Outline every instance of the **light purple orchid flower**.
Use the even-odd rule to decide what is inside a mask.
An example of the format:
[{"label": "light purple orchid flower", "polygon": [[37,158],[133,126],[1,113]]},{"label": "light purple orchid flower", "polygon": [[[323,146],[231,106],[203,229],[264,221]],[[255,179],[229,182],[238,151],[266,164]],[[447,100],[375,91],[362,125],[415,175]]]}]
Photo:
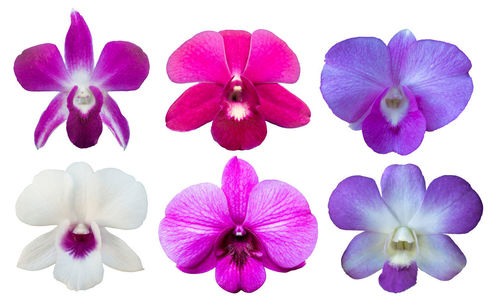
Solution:
[{"label": "light purple orchid flower", "polygon": [[43,44],[26,49],[17,58],[14,65],[14,71],[19,82],[23,88],[29,91],[55,91],[59,92],[42,115],[35,131],[35,144],[37,148],[43,147],[53,130],[66,120],[68,137],[74,145],[80,148],[87,148],[93,146],[97,143],[102,131],[102,121],[108,126],[122,147],[126,148],[130,134],[127,120],[121,113],[118,106],[108,93],[110,91],[128,91],[138,89],[149,73],[149,63],[146,54],[137,46],[129,42],[115,41],[106,44],[95,67],[91,34],[82,16],[74,10],[71,15],[71,25],[67,34],[65,44],[65,64],[57,47],[53,44]]},{"label": "light purple orchid flower", "polygon": [[393,152],[403,155],[408,155],[419,147],[426,131],[433,131],[442,127],[454,120],[465,109],[473,90],[473,83],[468,74],[472,64],[465,54],[454,45],[434,40],[417,40],[409,30],[402,30],[393,37],[387,46],[379,39],[372,37],[351,38],[336,44],[327,53],[321,77],[321,91],[325,100],[334,114],[345,121],[351,123],[351,129],[362,130],[365,143],[376,152],[383,154]]},{"label": "light purple orchid flower", "polygon": [[342,256],[342,267],[349,276],[355,279],[364,278],[382,269],[379,282],[383,289],[392,292],[401,292],[416,284],[417,270],[419,269],[440,280],[450,280],[464,268],[466,259],[463,253],[447,234],[460,234],[469,232],[477,225],[481,217],[483,209],[481,199],[466,181],[456,176],[443,176],[432,181],[426,190],[425,180],[419,168],[414,165],[391,165],[384,171],[381,181],[381,195],[374,180],[370,178],[359,176],[353,176],[342,181],[332,193],[329,203],[329,212],[334,225],[345,230],[363,230],[351,242]]},{"label": "light purple orchid flower", "polygon": [[298,190],[284,182],[273,180],[258,181],[257,175],[250,164],[235,157],[226,164],[222,180],[222,189],[210,183],[194,185],[182,191],[167,205],[165,217],[160,224],[159,231],[160,241],[168,257],[175,262],[180,270],[187,273],[204,273],[215,267],[216,281],[224,290],[235,293],[239,291],[252,292],[263,286],[266,276],[265,268],[281,272],[285,272],[301,268],[314,249],[317,238],[317,221],[311,213],[306,199]]}]

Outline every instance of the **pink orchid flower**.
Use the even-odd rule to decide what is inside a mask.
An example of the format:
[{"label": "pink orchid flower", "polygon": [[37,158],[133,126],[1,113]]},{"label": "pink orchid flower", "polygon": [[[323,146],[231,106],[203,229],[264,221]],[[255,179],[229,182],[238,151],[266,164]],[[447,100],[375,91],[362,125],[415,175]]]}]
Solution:
[{"label": "pink orchid flower", "polygon": [[235,30],[228,30],[219,32],[208,31],[197,34],[178,48],[170,57],[167,64],[167,74],[174,83],[199,83],[185,91],[170,108],[166,116],[166,127],[178,131],[188,131],[196,129],[213,120],[211,130],[213,138],[223,147],[229,150],[245,150],[254,148],[262,143],[267,134],[266,121],[285,128],[293,128],[306,125],[310,119],[310,110],[304,102],[277,83],[294,83],[299,79],[300,67],[296,56],[286,43],[267,30],[258,30],[251,34],[245,31]]},{"label": "pink orchid flower", "polygon": [[126,148],[130,134],[127,120],[121,113],[118,106],[108,93],[110,91],[126,91],[135,90],[139,88],[149,73],[149,63],[146,54],[137,46],[129,42],[115,41],[106,44],[95,67],[94,63],[92,41],[89,29],[82,16],[74,10],[71,15],[71,25],[66,36],[65,47],[65,64],[56,45],[52,44],[43,44],[26,49],[15,60],[14,69],[17,79],[23,88],[29,91],[55,91],[59,92],[42,115],[35,131],[35,144],[37,148],[43,147],[53,130],[66,120],[68,137],[74,145],[80,148],[87,148],[96,145],[102,132],[102,121],[108,126],[122,147]]},{"label": "pink orchid flower", "polygon": [[159,227],[160,241],[168,257],[175,262],[180,270],[187,273],[204,273],[215,267],[216,281],[224,290],[235,293],[239,291],[253,292],[262,286],[266,278],[265,268],[281,272],[285,272],[303,267],[316,245],[318,231],[316,218],[311,214],[307,201],[299,191],[286,183],[275,180],[267,180],[259,182],[257,175],[251,165],[235,157],[226,164],[222,179],[222,189],[210,183],[194,185],[182,191],[170,202],[166,209],[166,215]]}]

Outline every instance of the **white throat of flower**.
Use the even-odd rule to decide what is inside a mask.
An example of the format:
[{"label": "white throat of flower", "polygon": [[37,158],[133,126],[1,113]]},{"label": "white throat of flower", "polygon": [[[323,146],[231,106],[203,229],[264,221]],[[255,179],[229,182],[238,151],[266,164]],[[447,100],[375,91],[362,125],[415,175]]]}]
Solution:
[{"label": "white throat of flower", "polygon": [[386,242],[385,251],[390,263],[395,266],[409,266],[415,259],[418,253],[418,243],[417,236],[414,231],[410,227],[402,226],[398,227],[391,233]]},{"label": "white throat of flower", "polygon": [[397,126],[400,121],[405,117],[408,111],[409,106],[409,102],[400,88],[392,87],[386,94],[380,103],[381,111],[385,117],[388,122],[393,126]]},{"label": "white throat of flower", "polygon": [[78,86],[78,89],[75,94],[73,102],[73,105],[77,108],[83,113],[85,114],[96,104],[96,100],[94,96],[88,87],[84,87]]}]

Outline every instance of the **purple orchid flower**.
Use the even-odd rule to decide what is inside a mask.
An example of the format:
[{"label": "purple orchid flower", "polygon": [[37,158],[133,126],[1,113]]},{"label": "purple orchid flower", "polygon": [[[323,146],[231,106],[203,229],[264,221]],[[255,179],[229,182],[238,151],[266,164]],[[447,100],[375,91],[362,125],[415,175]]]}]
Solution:
[{"label": "purple orchid flower", "polygon": [[59,92],[42,115],[35,131],[35,144],[37,148],[43,147],[53,130],[66,120],[68,137],[74,145],[80,148],[87,148],[93,146],[97,143],[102,131],[102,121],[108,126],[122,147],[126,148],[130,134],[127,120],[121,113],[118,106],[108,93],[110,91],[128,91],[138,89],[149,73],[149,63],[146,54],[137,46],[129,42],[115,41],[106,44],[97,63],[94,68],[92,40],[90,32],[82,16],[74,10],[71,15],[71,25],[67,34],[65,44],[65,64],[57,47],[53,44],[43,44],[26,49],[17,58],[14,65],[14,71],[18,81],[25,90],[32,91],[55,91]]},{"label": "purple orchid flower", "polygon": [[281,272],[285,272],[301,268],[314,249],[317,238],[317,221],[311,213],[307,201],[301,193],[286,183],[275,180],[258,181],[258,177],[251,165],[235,157],[226,164],[222,180],[222,189],[213,184],[205,183],[189,187],[177,195],[167,206],[165,216],[160,225],[159,232],[160,241],[168,257],[175,262],[180,270],[187,273],[204,273],[215,267],[216,281],[224,290],[235,293],[239,291],[252,292],[263,286],[266,276],[265,268]]},{"label": "purple orchid flower", "polygon": [[381,196],[374,179],[360,176],[353,176],[342,181],[332,193],[329,203],[329,213],[334,224],[342,230],[364,230],[351,241],[342,257],[342,267],[349,276],[355,279],[365,278],[383,268],[378,281],[384,290],[392,292],[401,292],[416,284],[417,270],[419,269],[440,280],[450,280],[464,268],[466,259],[463,253],[447,234],[458,234],[470,232],[478,224],[483,210],[481,199],[466,181],[456,176],[443,176],[436,179],[426,189],[424,177],[416,165],[391,165],[384,171],[381,181]]},{"label": "purple orchid flower", "polygon": [[372,37],[361,37],[349,39],[336,44],[328,51],[321,77],[321,91],[325,100],[334,114],[341,119],[350,123],[354,130],[362,130],[364,139],[368,146],[378,153],[395,152],[402,155],[407,155],[419,147],[426,131],[433,131],[442,127],[454,120],[465,109],[473,90],[472,80],[468,74],[472,64],[465,54],[454,45],[439,41],[429,40],[417,40],[409,30],[402,30],[393,37],[387,46],[379,39]]}]

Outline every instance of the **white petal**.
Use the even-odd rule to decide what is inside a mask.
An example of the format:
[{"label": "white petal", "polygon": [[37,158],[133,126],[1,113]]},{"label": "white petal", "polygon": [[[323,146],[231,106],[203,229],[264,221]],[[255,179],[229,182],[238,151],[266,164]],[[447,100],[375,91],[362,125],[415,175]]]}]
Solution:
[{"label": "white petal", "polygon": [[88,289],[96,285],[102,281],[104,272],[101,255],[101,240],[99,227],[94,223],[90,225],[97,241],[97,246],[95,250],[90,253],[83,259],[76,259],[65,251],[60,246],[62,237],[68,229],[69,224],[67,222],[65,225],[61,225],[57,231],[56,244],[56,261],[54,269],[54,277],[58,280],[66,284],[69,289],[76,290],[83,290]]},{"label": "white petal", "polygon": [[438,234],[432,234],[428,235],[419,235],[419,253],[416,261],[419,268],[428,274],[440,280],[450,280],[460,272],[466,266],[466,259],[459,247],[455,244],[451,238],[446,235]]},{"label": "white petal", "polygon": [[101,228],[102,250],[101,249],[103,263],[112,268],[122,271],[130,272],[139,271],[143,270],[142,264],[140,259],[134,251],[122,240],[116,236],[112,234],[104,228]]},{"label": "white petal", "polygon": [[139,227],[143,222],[146,216],[147,210],[147,197],[143,185],[132,177],[117,169],[104,169],[94,173],[90,179],[87,193],[88,199],[87,206],[88,212],[87,216],[88,220],[93,220],[103,227],[111,227],[123,229],[131,229]]},{"label": "white petal", "polygon": [[47,233],[40,236],[27,245],[23,250],[19,259],[17,266],[22,269],[33,271],[43,269],[50,266],[54,264],[56,260],[56,254],[55,243],[57,227],[51,231]]},{"label": "white petal", "polygon": [[57,225],[63,220],[68,218],[71,210],[71,204],[73,185],[71,176],[63,171],[57,170],[45,170],[33,178],[33,183],[26,188],[20,195],[16,204],[16,213],[19,219],[25,223],[36,226],[53,225]]},{"label": "white petal", "polygon": [[66,171],[71,177],[74,183],[74,191],[73,208],[74,212],[77,216],[78,220],[84,220],[87,214],[87,210],[88,194],[87,196],[88,183],[91,177],[94,173],[92,169],[87,163],[81,162],[71,164]]}]

